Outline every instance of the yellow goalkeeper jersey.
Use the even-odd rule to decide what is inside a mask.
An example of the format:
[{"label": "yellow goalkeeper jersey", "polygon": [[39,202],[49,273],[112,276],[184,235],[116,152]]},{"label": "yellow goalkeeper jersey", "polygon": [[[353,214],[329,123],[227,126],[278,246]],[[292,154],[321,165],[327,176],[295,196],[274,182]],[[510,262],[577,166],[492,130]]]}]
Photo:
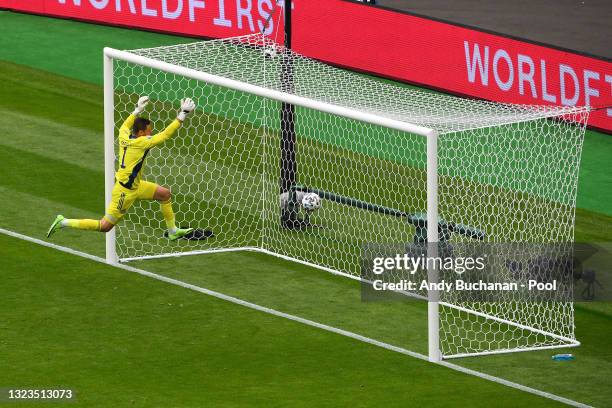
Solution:
[{"label": "yellow goalkeeper jersey", "polygon": [[150,149],[153,147],[161,144],[172,136],[181,125],[181,121],[175,120],[165,129],[161,132],[152,136],[146,136],[138,137],[132,136],[131,129],[137,116],[131,114],[125,121],[121,127],[119,133],[119,166],[115,176],[116,181],[124,187],[130,189],[137,189],[143,172],[144,163]]}]

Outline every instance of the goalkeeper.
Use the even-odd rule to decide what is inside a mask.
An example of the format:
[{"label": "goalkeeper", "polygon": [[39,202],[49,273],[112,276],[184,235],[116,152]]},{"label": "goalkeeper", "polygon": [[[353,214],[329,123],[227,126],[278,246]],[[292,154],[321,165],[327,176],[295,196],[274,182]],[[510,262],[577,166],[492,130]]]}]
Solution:
[{"label": "goalkeeper", "polygon": [[112,197],[105,214],[100,220],[86,219],[68,219],[61,215],[57,216],[47,233],[47,238],[60,229],[64,227],[104,232],[110,231],[122,218],[136,200],[155,200],[160,202],[161,210],[168,229],[168,239],[176,240],[192,232],[192,228],[182,229],[176,228],[175,217],[171,202],[171,194],[168,188],[141,179],[145,160],[150,149],[163,143],[173,135],[182,124],[186,118],[195,108],[195,103],[189,98],[183,99],[177,118],[165,129],[161,132],[152,136],[152,129],[150,120],[139,116],[144,110],[149,101],[149,96],[141,96],[134,111],[125,121],[122,125],[119,132],[119,167],[115,175],[115,184],[112,191]]}]

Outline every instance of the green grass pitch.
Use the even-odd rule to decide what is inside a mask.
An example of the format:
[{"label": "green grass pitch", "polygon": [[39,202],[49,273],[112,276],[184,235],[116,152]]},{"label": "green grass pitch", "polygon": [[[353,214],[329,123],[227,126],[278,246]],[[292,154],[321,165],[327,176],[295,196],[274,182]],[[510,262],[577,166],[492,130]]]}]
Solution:
[{"label": "green grass pitch", "polygon": [[0,345],[1,362],[0,383],[9,387],[68,387],[76,390],[76,406],[198,407],[205,406],[357,406],[459,405],[468,398],[475,406],[514,406],[518,404],[537,407],[555,405],[552,401],[430,364],[351,339],[249,309],[44,247],[0,235],[0,244],[3,250],[3,295],[0,300],[2,310],[9,311],[0,326],[5,335]]},{"label": "green grass pitch", "polygon": [[[444,406],[470,401],[470,405],[552,405],[550,401],[294,323],[265,315],[98,264],[0,235],[3,293],[0,303],[8,318],[0,322],[0,367],[0,386],[74,386],[79,403],[88,406],[200,406],[203,399],[213,405],[322,405],[405,406],[410,404]],[[61,211],[72,216],[98,218],[103,210],[101,49],[105,46],[127,49],[193,40],[2,12],[0,22],[0,190],[3,195],[0,227],[41,238],[54,215]],[[426,305],[415,302],[397,304],[360,302],[358,283],[260,254],[238,253],[136,262],[134,266],[232,295],[262,305],[361,334],[422,353],[426,352]],[[605,407],[612,397],[608,379],[612,372],[612,308],[605,304],[577,304],[576,309],[577,337],[584,345],[571,351],[578,359],[564,364],[550,361],[550,351],[461,359],[461,365],[588,404]],[[611,137],[587,131],[581,176],[576,231],[578,241],[610,241],[612,237],[612,175],[605,172],[605,162],[612,152]],[[53,242],[101,256],[105,250],[103,234],[62,231]]]}]

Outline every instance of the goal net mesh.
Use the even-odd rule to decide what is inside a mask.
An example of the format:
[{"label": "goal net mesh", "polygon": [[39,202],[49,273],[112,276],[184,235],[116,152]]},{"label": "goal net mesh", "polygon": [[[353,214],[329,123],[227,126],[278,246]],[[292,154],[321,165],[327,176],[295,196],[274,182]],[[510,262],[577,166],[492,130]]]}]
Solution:
[{"label": "goal net mesh", "polygon": [[[488,243],[521,242],[546,243],[572,241],[580,154],[588,109],[572,107],[524,106],[463,99],[416,89],[338,69],[287,50],[260,35],[128,51],[136,55],[261,87],[432,129],[438,130],[439,218],[478,228]],[[166,227],[157,202],[137,201],[117,227],[116,247],[120,259],[242,248],[258,248],[359,278],[364,246],[370,243],[412,243],[416,229],[407,219],[324,199],[320,210],[314,212],[308,221],[319,226],[300,231],[283,228],[280,221],[281,136],[281,102],[117,59],[114,63],[114,102],[116,131],[142,94],[152,99],[145,113],[159,132],[175,118],[179,100],[189,95],[199,104],[196,110],[174,137],[148,153],[143,179],[170,187],[178,225],[209,229],[215,236],[206,240],[180,240],[172,243],[163,236]],[[426,214],[426,137],[296,106],[294,118],[297,184],[409,214]],[[569,344],[575,339],[571,296],[561,301],[525,301],[511,292],[491,303],[444,293],[440,309],[441,351],[446,356]],[[291,83],[283,81],[282,69],[291,64]],[[471,240],[455,233],[451,243]]]}]

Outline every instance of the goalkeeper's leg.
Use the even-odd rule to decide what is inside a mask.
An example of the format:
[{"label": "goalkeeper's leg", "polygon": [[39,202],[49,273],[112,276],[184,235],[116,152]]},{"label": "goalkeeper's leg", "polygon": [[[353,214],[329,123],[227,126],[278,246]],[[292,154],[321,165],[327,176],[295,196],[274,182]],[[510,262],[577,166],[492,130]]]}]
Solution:
[{"label": "goalkeeper's leg", "polygon": [[171,240],[176,240],[183,237],[193,231],[193,228],[188,228],[182,229],[176,227],[175,214],[173,210],[171,198],[172,198],[170,190],[168,188],[157,185],[153,183],[145,182],[141,182],[143,199],[149,199],[150,191],[154,184],[155,188],[152,198],[151,198],[160,202],[161,211],[165,220],[168,232],[168,238]]},{"label": "goalkeeper's leg", "polygon": [[47,238],[48,238],[61,228],[71,228],[83,230],[87,230],[103,232],[107,232],[111,230],[114,225],[104,218],[99,220],[87,219],[68,219],[61,215],[58,215],[53,222],[47,232]]},{"label": "goalkeeper's leg", "polygon": [[62,228],[71,228],[83,230],[88,230],[104,232],[110,231],[123,217],[134,202],[138,197],[138,192],[127,189],[118,184],[113,187],[111,201],[106,210],[104,217],[99,220],[85,219],[67,219],[61,215],[57,216],[50,227],[47,233],[47,237],[49,237]]}]

